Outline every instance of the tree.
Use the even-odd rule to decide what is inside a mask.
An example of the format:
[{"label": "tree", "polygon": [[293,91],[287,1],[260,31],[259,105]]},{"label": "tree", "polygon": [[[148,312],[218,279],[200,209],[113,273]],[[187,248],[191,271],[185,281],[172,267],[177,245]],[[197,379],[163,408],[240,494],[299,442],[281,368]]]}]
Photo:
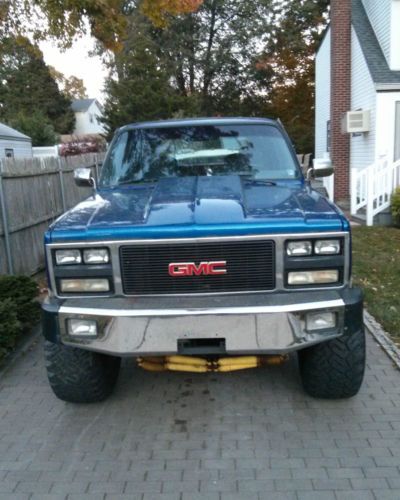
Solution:
[{"label": "tree", "polygon": [[[127,35],[120,53],[116,54],[111,65],[112,76],[107,82],[106,124],[109,130],[131,121],[175,115],[233,115],[268,116],[281,118],[300,151],[313,150],[314,106],[314,55],[328,17],[329,0],[252,0],[245,2],[237,0],[204,0],[195,12],[176,16],[166,15],[163,22],[151,22],[142,15],[144,6],[130,10],[127,16]],[[159,7],[163,0],[158,0],[155,5]]]},{"label": "tree", "polygon": [[[106,87],[108,98],[105,108],[105,121],[109,130],[126,122],[157,117],[171,116],[171,112],[180,115],[239,114],[242,108],[248,109],[250,103],[258,100],[257,89],[252,80],[254,59],[258,52],[258,45],[268,36],[272,0],[205,0],[196,12],[170,18],[167,25],[160,29],[143,16],[139,8],[132,10],[129,17],[128,34],[122,51],[115,55],[111,67],[111,75]],[[140,101],[140,106],[133,106],[133,101]]]},{"label": "tree", "polygon": [[203,0],[71,0],[67,2],[50,0],[36,0],[32,1],[20,0],[7,0],[0,2],[0,39],[13,36],[30,34],[36,41],[53,37],[62,47],[69,47],[75,38],[88,33],[95,38],[104,49],[118,52],[121,48],[126,34],[127,20],[127,14],[133,9],[141,7],[144,14],[148,16],[155,24],[160,26],[165,24],[170,16],[175,16],[181,13],[195,12]]},{"label": "tree", "polygon": [[178,92],[171,84],[172,72],[160,59],[157,54],[159,50],[155,42],[151,40],[152,25],[138,12],[135,21],[135,27],[130,34],[129,41],[122,52],[117,55],[111,67],[111,73],[106,83],[106,88],[107,99],[104,106],[104,122],[110,136],[117,127],[129,122],[146,119],[157,119],[166,118],[179,112],[183,104]]},{"label": "tree", "polygon": [[15,122],[16,116],[25,117],[20,121],[25,123],[25,118],[43,117],[45,125],[51,125],[58,134],[66,134],[72,132],[76,120],[70,106],[72,102],[60,92],[57,85],[43,59],[42,52],[25,38],[9,38],[4,40],[0,48],[0,120],[7,123]]},{"label": "tree", "polygon": [[59,141],[59,136],[55,131],[53,125],[45,115],[39,111],[36,110],[29,114],[25,112],[19,112],[8,120],[9,125],[19,131],[29,136],[32,140],[32,146],[51,146],[57,144]]},{"label": "tree", "polygon": [[176,16],[179,14],[192,13],[198,10],[198,9],[204,0],[143,0],[141,7],[142,12],[157,26],[162,27],[168,25],[168,17],[172,16]]},{"label": "tree", "polygon": [[256,71],[254,77],[261,91],[265,92],[267,96],[263,106],[264,112],[273,117],[278,117],[282,120],[299,151],[304,152],[313,152],[314,134],[314,82],[315,78],[314,65],[314,57],[324,29],[328,21],[329,0],[300,0],[295,2],[284,0],[281,4],[281,20],[274,24],[274,30],[256,64]]},{"label": "tree", "polygon": [[311,66],[309,72],[297,76],[291,84],[274,87],[270,94],[270,101],[264,104],[264,108],[269,116],[280,119],[284,125],[295,145],[297,150],[302,153],[308,153],[314,151],[314,98],[313,69]]},{"label": "tree", "polygon": [[32,1],[20,0],[8,0],[0,3],[0,38],[12,36],[28,35],[37,41],[52,37],[63,47],[69,47],[75,38],[85,34],[89,34],[96,38],[107,50],[118,50],[125,30],[124,0],[70,0],[66,2],[50,0],[36,0]]},{"label": "tree", "polygon": [[67,77],[62,73],[57,70],[53,67],[49,66],[50,73],[53,78],[56,82],[60,90],[69,100],[82,99],[87,98],[87,91],[85,86],[83,80],[74,76]]}]

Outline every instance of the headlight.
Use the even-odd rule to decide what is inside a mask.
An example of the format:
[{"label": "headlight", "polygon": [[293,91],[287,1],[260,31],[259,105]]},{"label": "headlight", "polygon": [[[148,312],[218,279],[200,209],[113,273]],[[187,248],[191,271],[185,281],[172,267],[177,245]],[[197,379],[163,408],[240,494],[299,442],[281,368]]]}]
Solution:
[{"label": "headlight", "polygon": [[80,250],[76,249],[67,249],[63,250],[57,250],[55,254],[56,260],[56,264],[59,265],[63,265],[80,264],[82,261],[82,256]]},{"label": "headlight", "polygon": [[306,314],[306,329],[309,331],[328,329],[335,328],[336,326],[336,313],[332,312],[315,312]]},{"label": "headlight", "polygon": [[109,253],[107,249],[85,249],[83,253],[83,259],[85,264],[107,264],[109,261]]},{"label": "headlight", "polygon": [[324,284],[328,284],[337,283],[339,280],[339,270],[321,270],[319,271],[299,271],[289,272],[288,277],[288,285],[301,285]]},{"label": "headlight", "polygon": [[298,256],[308,256],[312,254],[312,243],[309,241],[292,241],[287,244],[287,253],[288,255],[293,257]]},{"label": "headlight", "polygon": [[340,254],[341,248],[341,244],[340,240],[319,240],[315,242],[315,254],[320,255],[336,255]]},{"label": "headlight", "polygon": [[68,331],[69,335],[79,337],[97,337],[97,325],[96,321],[90,320],[70,319],[67,321],[68,327]]},{"label": "headlight", "polygon": [[61,293],[97,293],[106,292],[110,291],[110,285],[108,279],[60,279],[60,287]]}]

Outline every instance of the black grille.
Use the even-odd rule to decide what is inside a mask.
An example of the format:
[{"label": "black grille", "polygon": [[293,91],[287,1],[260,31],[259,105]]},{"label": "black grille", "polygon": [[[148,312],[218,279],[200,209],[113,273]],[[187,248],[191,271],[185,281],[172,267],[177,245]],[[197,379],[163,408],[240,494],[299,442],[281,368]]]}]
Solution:
[{"label": "black grille", "polygon": [[[205,293],[273,290],[275,286],[275,245],[273,241],[258,241],[225,241],[206,243],[161,244],[121,246],[120,253],[122,280],[124,293],[128,295]],[[174,277],[169,275],[169,264],[193,262],[198,266],[201,262],[220,261],[226,261],[227,274],[219,275],[184,276]]]}]

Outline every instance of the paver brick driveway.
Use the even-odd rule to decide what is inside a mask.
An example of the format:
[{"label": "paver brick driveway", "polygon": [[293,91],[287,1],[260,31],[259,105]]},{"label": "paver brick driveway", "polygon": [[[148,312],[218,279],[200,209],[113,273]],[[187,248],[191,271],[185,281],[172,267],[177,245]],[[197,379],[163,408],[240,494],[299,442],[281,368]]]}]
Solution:
[{"label": "paver brick driveway", "polygon": [[63,403],[54,397],[47,384],[40,343],[0,378],[0,498],[22,499],[139,499],[143,500],[272,499],[320,500],[329,499],[400,499],[400,373],[368,336],[369,354],[366,380],[359,396],[351,400],[330,402],[310,399],[301,391],[295,360],[282,367],[222,375],[155,374],[139,371],[131,361],[125,361],[116,393],[106,403],[81,406]]}]

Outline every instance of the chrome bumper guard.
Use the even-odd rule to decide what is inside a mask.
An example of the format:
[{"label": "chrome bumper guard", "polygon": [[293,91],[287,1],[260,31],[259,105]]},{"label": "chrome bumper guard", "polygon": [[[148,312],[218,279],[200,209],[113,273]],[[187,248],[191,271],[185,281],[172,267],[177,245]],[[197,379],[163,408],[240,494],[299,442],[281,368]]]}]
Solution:
[{"label": "chrome bumper guard", "polygon": [[[321,300],[309,301],[310,297],[306,294],[283,294],[290,298],[285,300],[276,296],[250,295],[231,297],[211,296],[205,297],[113,299],[96,299],[96,307],[83,307],[82,302],[75,299],[67,300],[57,306],[59,339],[63,344],[119,356],[167,355],[180,352],[177,345],[183,341],[212,340],[223,340],[226,354],[283,354],[340,336],[344,331],[344,320],[345,304],[339,293],[332,291]],[[308,312],[336,312],[337,326],[329,330],[307,331],[305,317]],[[69,336],[67,324],[69,319],[78,319],[91,320],[97,322],[97,338],[82,338]],[[294,295],[298,297],[293,304]]]}]

